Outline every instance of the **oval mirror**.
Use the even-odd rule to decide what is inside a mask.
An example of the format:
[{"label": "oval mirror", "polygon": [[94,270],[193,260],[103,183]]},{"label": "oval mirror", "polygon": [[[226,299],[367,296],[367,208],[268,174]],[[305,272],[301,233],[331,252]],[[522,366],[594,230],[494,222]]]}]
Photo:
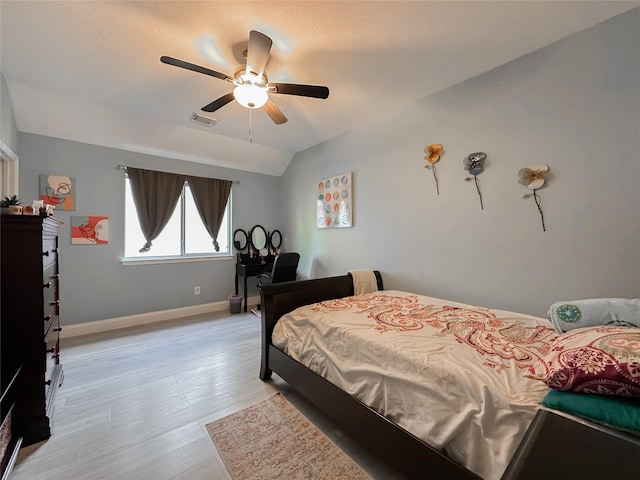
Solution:
[{"label": "oval mirror", "polygon": [[275,250],[279,249],[282,243],[282,236],[280,231],[279,230],[275,230],[271,233],[270,238],[270,246],[272,250]]},{"label": "oval mirror", "polygon": [[239,228],[234,231],[233,238],[233,244],[235,248],[239,251],[244,250],[247,246],[248,239],[247,234],[244,230]]},{"label": "oval mirror", "polygon": [[252,247],[254,250],[259,252],[262,249],[266,247],[267,243],[267,234],[264,228],[260,225],[257,225],[252,228],[250,238]]}]

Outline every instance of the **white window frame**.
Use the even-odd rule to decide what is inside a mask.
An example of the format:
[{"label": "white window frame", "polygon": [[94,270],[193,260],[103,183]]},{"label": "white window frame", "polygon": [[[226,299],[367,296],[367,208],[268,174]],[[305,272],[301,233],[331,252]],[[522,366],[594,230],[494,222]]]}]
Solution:
[{"label": "white window frame", "polygon": [[0,187],[2,190],[0,196],[4,197],[5,196],[18,195],[19,191],[19,157],[14,153],[10,147],[3,142],[0,142],[0,153],[1,183]]},{"label": "white window frame", "polygon": [[[227,225],[227,240],[228,250],[224,252],[213,252],[194,254],[185,253],[185,206],[186,202],[185,197],[187,183],[185,180],[176,209],[181,209],[180,218],[180,245],[181,255],[161,256],[133,257],[126,257],[124,251],[121,263],[128,266],[149,264],[156,263],[176,263],[189,262],[212,261],[233,258],[232,247],[232,220],[231,216],[232,208],[232,192],[230,192],[226,207]],[[124,235],[123,250],[126,249],[126,222],[123,221],[124,227],[123,231]],[[125,182],[129,181],[128,177],[125,173]]]}]

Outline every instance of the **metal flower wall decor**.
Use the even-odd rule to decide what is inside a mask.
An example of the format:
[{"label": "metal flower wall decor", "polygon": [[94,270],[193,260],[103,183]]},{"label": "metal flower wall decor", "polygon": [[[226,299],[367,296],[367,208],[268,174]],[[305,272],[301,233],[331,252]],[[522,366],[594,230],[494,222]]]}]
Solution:
[{"label": "metal flower wall decor", "polygon": [[[484,170],[484,163],[487,157],[486,153],[480,152],[475,152],[469,154],[463,161],[464,169],[468,171],[473,177],[474,183],[475,183],[480,202],[481,209],[483,210],[483,204],[482,195],[479,186],[477,175],[481,174]],[[470,176],[465,178],[465,181],[471,181],[472,179]]]},{"label": "metal flower wall decor", "polygon": [[532,193],[524,194],[523,193],[522,198],[528,198],[533,197],[540,215],[542,224],[543,231],[546,231],[543,212],[541,206],[541,197],[538,195],[537,190],[543,187],[546,181],[546,176],[549,170],[549,166],[545,165],[535,165],[537,166],[526,167],[519,170],[518,175],[518,183],[519,183],[534,191]]},{"label": "metal flower wall decor", "polygon": [[440,158],[443,154],[443,148],[442,144],[432,144],[425,147],[424,152],[428,154],[424,157],[429,163],[424,167],[432,170],[436,187],[437,194],[439,195],[439,187],[436,167],[436,163],[440,160]]}]

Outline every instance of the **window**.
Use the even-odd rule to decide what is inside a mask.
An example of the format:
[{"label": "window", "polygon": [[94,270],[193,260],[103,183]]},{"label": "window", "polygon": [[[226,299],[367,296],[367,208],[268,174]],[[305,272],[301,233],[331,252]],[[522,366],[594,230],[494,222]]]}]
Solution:
[{"label": "window", "polygon": [[18,171],[19,161],[18,157],[4,142],[0,141],[0,196],[18,194]]},{"label": "window", "polygon": [[138,252],[146,241],[140,228],[129,180],[125,176],[125,258],[130,260],[151,259],[182,258],[210,256],[230,256],[230,216],[231,194],[227,203],[222,223],[217,238],[220,250],[216,252],[211,238],[199,216],[189,185],[185,182],[180,198],[170,220],[162,232],[152,243],[152,247],[150,251],[143,253]]}]

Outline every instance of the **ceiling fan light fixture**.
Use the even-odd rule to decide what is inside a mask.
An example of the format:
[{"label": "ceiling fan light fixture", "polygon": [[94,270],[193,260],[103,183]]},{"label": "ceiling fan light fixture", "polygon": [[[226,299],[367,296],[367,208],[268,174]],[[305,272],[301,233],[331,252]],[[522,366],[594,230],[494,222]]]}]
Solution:
[{"label": "ceiling fan light fixture", "polygon": [[233,92],[233,94],[238,103],[246,108],[252,108],[250,109],[260,108],[264,106],[268,99],[267,87],[263,87],[250,83],[244,83],[236,86]]},{"label": "ceiling fan light fixture", "polygon": [[175,58],[167,56],[160,56],[161,62],[170,65],[214,77],[234,85],[234,90],[225,94],[201,108],[203,112],[214,112],[235,100],[242,106],[248,109],[256,109],[263,108],[267,116],[277,125],[287,122],[287,118],[278,107],[270,98],[268,94],[289,95],[325,99],[329,97],[329,89],[325,86],[287,83],[276,83],[270,84],[265,70],[270,54],[270,50],[273,42],[271,38],[264,34],[255,30],[250,30],[247,49],[245,53],[246,63],[236,67],[232,76]]}]

